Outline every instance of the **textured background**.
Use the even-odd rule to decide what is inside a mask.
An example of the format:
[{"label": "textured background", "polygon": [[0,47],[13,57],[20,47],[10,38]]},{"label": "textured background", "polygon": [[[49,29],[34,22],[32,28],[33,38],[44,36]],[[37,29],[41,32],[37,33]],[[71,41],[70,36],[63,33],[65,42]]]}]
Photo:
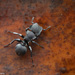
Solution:
[{"label": "textured background", "polygon": [[[0,0],[0,75],[75,75],[75,0]],[[20,57],[16,55],[15,50],[15,44],[16,46],[17,42],[14,43],[10,46],[6,48],[2,47],[5,45],[6,45],[12,40],[16,38],[22,38],[17,35],[15,35],[5,32],[8,30],[18,32],[23,34],[24,35],[26,34],[25,29],[25,28],[30,26],[31,24],[31,20],[34,15],[35,18],[34,22],[36,22],[41,26],[44,28],[48,27],[46,26],[51,26],[51,29],[46,30],[48,31],[43,31],[41,35],[40,35],[38,40],[35,41],[39,43],[39,44],[44,46],[44,49],[43,49],[36,45],[31,43],[29,44],[32,46],[33,52],[33,58],[35,66],[33,68],[32,65],[31,59],[30,57],[30,53],[28,49],[28,52],[22,57]]]}]

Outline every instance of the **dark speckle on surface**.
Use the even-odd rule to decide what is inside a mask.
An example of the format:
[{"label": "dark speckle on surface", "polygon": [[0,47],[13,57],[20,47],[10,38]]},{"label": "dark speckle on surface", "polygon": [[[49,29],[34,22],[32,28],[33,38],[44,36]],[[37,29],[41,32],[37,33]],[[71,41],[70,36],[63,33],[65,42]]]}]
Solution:
[{"label": "dark speckle on surface", "polygon": [[50,8],[55,8],[59,6],[63,3],[63,0],[50,0],[51,2]]},{"label": "dark speckle on surface", "polygon": [[60,73],[56,73],[55,75],[62,75]]},{"label": "dark speckle on surface", "polygon": [[67,71],[68,70],[64,67],[60,68],[60,70],[61,73],[66,73]]},{"label": "dark speckle on surface", "polygon": [[7,71],[11,71],[12,68],[8,66],[7,66],[3,68]]}]

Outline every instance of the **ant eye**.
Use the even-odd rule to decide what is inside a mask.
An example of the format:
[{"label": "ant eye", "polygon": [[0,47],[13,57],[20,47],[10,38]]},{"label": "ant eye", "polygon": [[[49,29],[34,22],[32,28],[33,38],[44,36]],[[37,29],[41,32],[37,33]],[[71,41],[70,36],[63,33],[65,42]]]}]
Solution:
[{"label": "ant eye", "polygon": [[27,51],[27,48],[26,47],[21,45],[22,44],[17,44],[15,50],[17,55],[20,56],[24,55]]}]

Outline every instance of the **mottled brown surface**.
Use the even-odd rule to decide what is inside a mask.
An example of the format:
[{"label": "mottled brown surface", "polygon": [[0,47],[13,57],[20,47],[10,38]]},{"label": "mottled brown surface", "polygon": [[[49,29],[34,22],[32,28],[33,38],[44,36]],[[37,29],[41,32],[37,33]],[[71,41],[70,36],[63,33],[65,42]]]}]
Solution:
[{"label": "mottled brown surface", "polygon": [[[0,75],[75,75],[75,0],[0,0]],[[25,32],[25,28],[31,25],[31,19],[34,15],[35,19],[34,22],[40,23],[38,24],[44,28],[48,27],[46,26],[51,26],[51,29],[47,30],[48,31],[43,31],[38,40],[36,40],[39,44],[44,46],[44,49],[43,49],[38,46],[34,44],[33,45],[30,43],[33,49],[33,58],[35,66],[33,68],[32,65],[31,59],[30,57],[30,53],[28,49],[28,52],[24,55],[26,56],[21,57],[17,56],[15,52],[15,46],[17,42],[14,43],[10,46],[6,48],[2,47],[5,45],[6,45],[12,40],[16,38],[20,38],[19,36],[11,34],[6,32],[8,30],[18,32],[23,34],[23,35],[27,34]]]}]

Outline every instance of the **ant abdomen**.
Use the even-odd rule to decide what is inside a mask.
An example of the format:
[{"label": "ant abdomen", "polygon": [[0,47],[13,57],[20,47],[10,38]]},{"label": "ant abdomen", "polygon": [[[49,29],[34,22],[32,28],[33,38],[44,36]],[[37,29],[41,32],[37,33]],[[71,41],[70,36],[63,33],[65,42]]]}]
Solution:
[{"label": "ant abdomen", "polygon": [[24,46],[20,44],[17,44],[15,50],[15,51],[18,56],[22,56],[27,52],[27,48]]}]

